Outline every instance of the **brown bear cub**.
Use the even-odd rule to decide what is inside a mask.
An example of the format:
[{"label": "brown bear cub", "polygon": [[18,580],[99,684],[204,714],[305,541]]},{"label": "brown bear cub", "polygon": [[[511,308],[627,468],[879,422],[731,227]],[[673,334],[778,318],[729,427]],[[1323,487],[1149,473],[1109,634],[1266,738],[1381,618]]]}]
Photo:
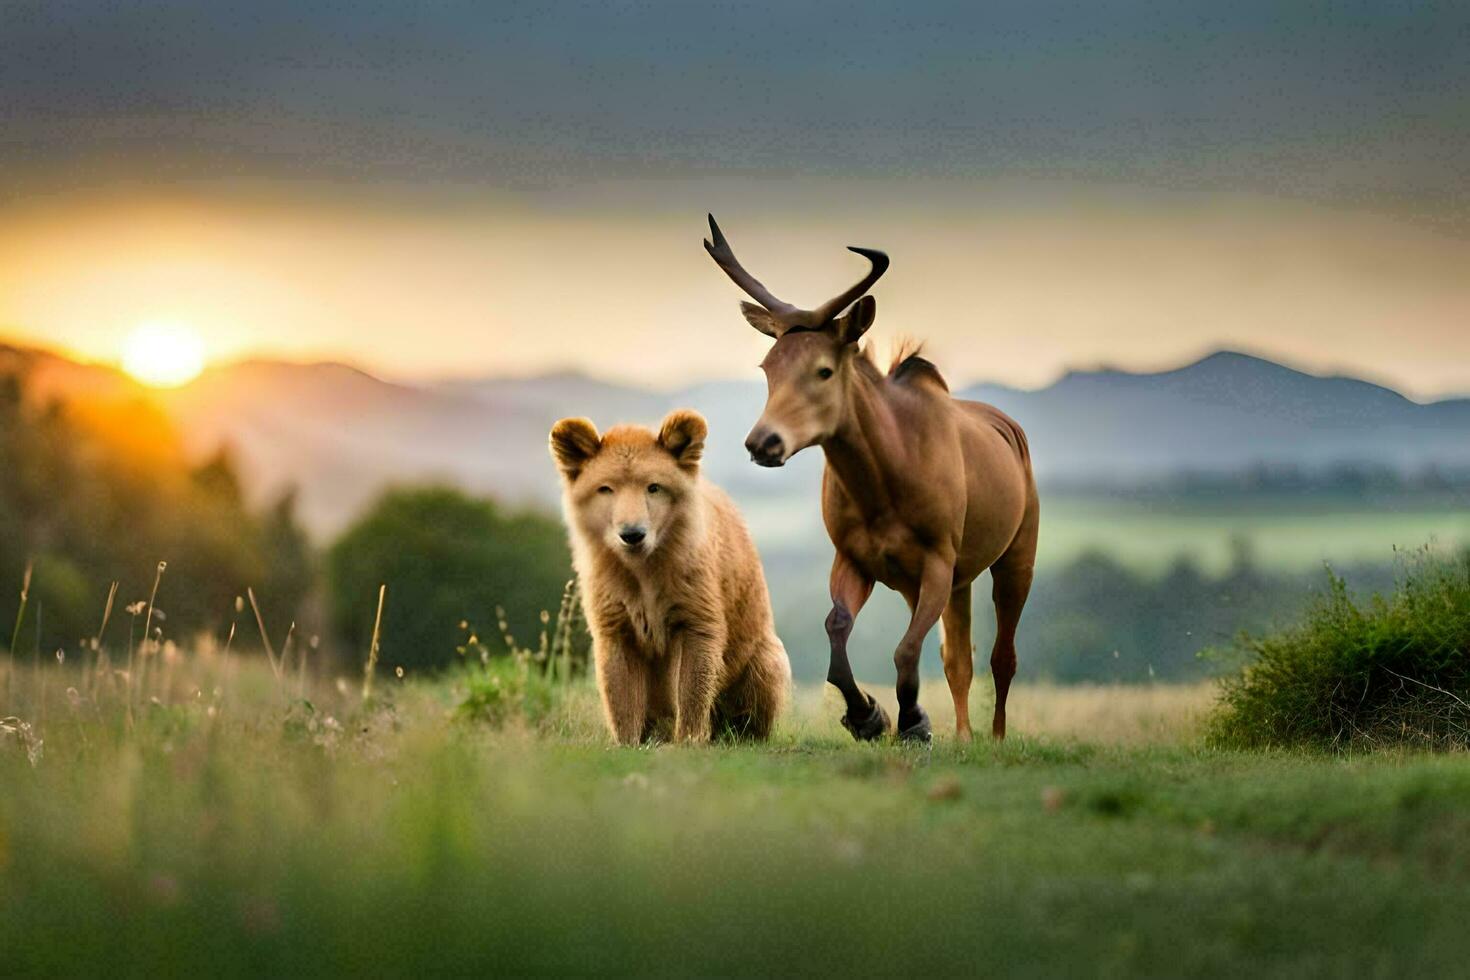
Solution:
[{"label": "brown bear cub", "polygon": [[701,742],[721,733],[765,739],[788,696],[791,669],[783,646],[774,631],[769,596],[756,549],[735,506],[723,492],[702,478],[698,469],[708,425],[698,413],[681,409],[668,415],[657,434],[642,426],[620,425],[600,436],[592,422],[583,418],[562,419],[551,429],[550,448],[564,481],[564,503],[576,569],[582,581],[583,605],[593,639],[597,678],[608,724],[617,742],[631,745],[657,735]]}]

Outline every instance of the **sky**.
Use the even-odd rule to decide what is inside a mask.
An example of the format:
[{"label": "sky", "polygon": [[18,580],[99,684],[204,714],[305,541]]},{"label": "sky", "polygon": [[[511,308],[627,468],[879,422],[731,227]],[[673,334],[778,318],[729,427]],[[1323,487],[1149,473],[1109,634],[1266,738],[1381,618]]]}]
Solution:
[{"label": "sky", "polygon": [[737,291],[703,254],[704,212],[714,211],[743,262],[786,300],[815,306],[864,272],[846,244],[885,248],[894,264],[878,287],[878,342],[917,336],[953,379],[1043,385],[1070,367],[1165,368],[1224,345],[1259,352],[1312,370],[1367,375],[1425,399],[1470,391],[1470,7],[1452,3],[784,3],[70,3],[53,1],[0,6],[0,332],[95,360],[116,360],[138,326],[167,321],[198,331],[211,358],[341,359],[399,378],[575,370],[658,386],[709,377],[752,377],[767,341],[742,322]]}]

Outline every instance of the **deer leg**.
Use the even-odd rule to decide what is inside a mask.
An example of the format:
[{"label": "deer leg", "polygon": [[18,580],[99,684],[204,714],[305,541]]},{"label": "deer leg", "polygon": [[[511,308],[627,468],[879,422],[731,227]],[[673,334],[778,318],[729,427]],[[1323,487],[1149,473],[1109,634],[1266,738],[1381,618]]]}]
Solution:
[{"label": "deer leg", "polygon": [[885,733],[888,727],[888,718],[874,699],[860,690],[854,679],[847,652],[847,642],[856,616],[873,592],[873,582],[865,577],[839,554],[833,565],[830,582],[833,607],[826,621],[830,647],[828,682],[838,689],[844,698],[846,710],[841,723],[859,740],[871,740]]},{"label": "deer leg", "polygon": [[995,738],[1004,739],[1006,732],[1006,702],[1011,681],[1016,671],[1017,659],[1015,644],[1016,629],[1031,586],[1033,566],[1029,556],[1023,561],[1008,562],[1009,555],[991,569],[993,584],[993,600],[996,612],[997,632],[991,658],[991,666],[995,687],[995,704],[992,733]]},{"label": "deer leg", "polygon": [[973,677],[973,646],[971,630],[971,589],[968,584],[952,591],[942,616],[943,634],[941,653],[946,677],[954,704],[957,740],[968,742],[972,736],[969,715],[968,697]]},{"label": "deer leg", "polygon": [[932,556],[925,564],[918,594],[914,601],[911,621],[894,654],[897,677],[896,690],[899,708],[898,731],[900,738],[927,741],[933,738],[928,716],[918,704],[919,682],[919,663],[923,640],[939,619],[953,591],[953,563]]}]

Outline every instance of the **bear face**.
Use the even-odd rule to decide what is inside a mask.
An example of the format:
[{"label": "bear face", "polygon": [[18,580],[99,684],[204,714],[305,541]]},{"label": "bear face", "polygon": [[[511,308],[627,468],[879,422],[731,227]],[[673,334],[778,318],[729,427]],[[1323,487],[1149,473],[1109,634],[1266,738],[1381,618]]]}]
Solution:
[{"label": "bear face", "polygon": [[708,427],[703,418],[695,412],[679,409],[665,418],[657,434],[642,426],[622,425],[600,435],[591,421],[584,418],[562,419],[552,429],[549,446],[565,484],[568,518],[584,541],[596,542],[631,565],[649,559],[670,536],[697,516],[699,504],[699,464]]}]

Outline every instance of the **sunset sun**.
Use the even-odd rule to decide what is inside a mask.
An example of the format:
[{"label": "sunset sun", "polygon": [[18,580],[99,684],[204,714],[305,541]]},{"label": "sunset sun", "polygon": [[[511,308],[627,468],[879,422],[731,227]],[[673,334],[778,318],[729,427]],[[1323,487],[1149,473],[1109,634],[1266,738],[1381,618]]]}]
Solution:
[{"label": "sunset sun", "polygon": [[151,387],[166,388],[177,387],[187,383],[199,375],[204,366],[204,346],[197,333],[185,325],[154,323],[141,326],[129,335],[124,348],[122,364],[127,373],[140,382]]}]

